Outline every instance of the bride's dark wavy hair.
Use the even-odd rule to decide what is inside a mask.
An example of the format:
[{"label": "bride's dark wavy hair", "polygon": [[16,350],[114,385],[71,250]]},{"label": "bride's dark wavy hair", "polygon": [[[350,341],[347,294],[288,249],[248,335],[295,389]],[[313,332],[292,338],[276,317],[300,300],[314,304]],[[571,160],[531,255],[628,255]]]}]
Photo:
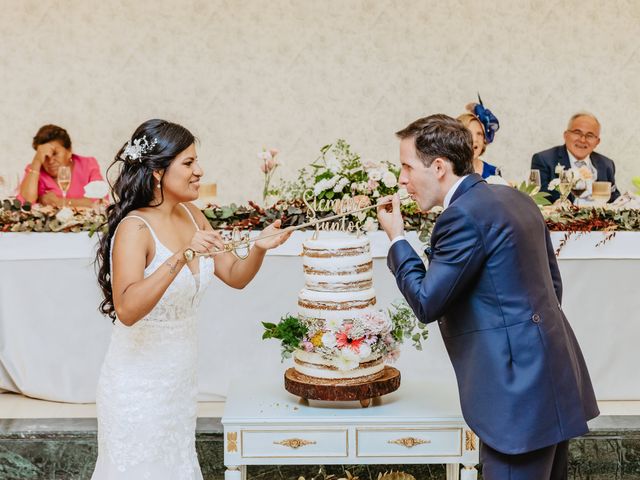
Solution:
[{"label": "bride's dark wavy hair", "polygon": [[[132,211],[140,208],[160,205],[164,200],[161,178],[160,183],[161,202],[152,205],[157,186],[153,171],[163,171],[163,175],[176,156],[195,143],[196,139],[192,133],[183,126],[160,119],[153,119],[145,122],[136,129],[128,143],[119,150],[114,160],[107,170],[107,179],[109,170],[118,164],[122,166],[114,183],[109,182],[113,203],[108,206],[106,212],[107,232],[101,235],[96,256],[96,263],[98,271],[98,282],[104,297],[98,310],[115,321],[116,315],[113,300],[111,280],[111,240],[120,221]],[[148,144],[138,156],[129,149],[124,153],[127,146],[135,145],[134,141],[141,142],[144,138]]]}]

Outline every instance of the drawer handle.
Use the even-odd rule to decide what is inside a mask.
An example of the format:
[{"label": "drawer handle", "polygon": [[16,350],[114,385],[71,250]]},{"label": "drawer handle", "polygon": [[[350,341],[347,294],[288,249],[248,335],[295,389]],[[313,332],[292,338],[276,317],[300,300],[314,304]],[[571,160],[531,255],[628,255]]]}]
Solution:
[{"label": "drawer handle", "polygon": [[272,443],[285,446],[295,449],[308,445],[316,444],[316,442],[297,438],[290,439],[286,439],[281,441],[275,441]]},{"label": "drawer handle", "polygon": [[401,439],[393,440],[389,440],[388,443],[401,445],[407,448],[411,448],[418,445],[423,444],[428,444],[432,442],[429,440],[425,440],[413,437],[406,437]]}]

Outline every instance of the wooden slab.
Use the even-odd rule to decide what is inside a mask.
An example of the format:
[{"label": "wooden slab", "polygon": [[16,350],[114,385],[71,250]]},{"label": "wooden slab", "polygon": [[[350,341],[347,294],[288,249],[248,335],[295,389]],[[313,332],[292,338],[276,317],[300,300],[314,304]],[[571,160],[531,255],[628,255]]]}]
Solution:
[{"label": "wooden slab", "polygon": [[368,406],[371,399],[393,392],[399,388],[401,377],[400,372],[395,368],[386,365],[381,376],[375,379],[361,381],[351,380],[336,384],[336,380],[328,380],[311,377],[301,374],[293,368],[289,368],[284,374],[285,390],[304,399],[335,401],[360,401],[363,407]]}]

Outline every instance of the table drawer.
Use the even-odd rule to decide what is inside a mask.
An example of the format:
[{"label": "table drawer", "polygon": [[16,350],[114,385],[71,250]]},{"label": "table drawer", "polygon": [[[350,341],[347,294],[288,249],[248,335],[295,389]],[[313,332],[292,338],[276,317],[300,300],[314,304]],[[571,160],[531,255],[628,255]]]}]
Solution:
[{"label": "table drawer", "polygon": [[241,430],[242,457],[249,458],[286,458],[309,457],[348,457],[348,431],[344,429],[326,429],[322,430],[314,429],[307,430],[303,429],[293,430]]},{"label": "table drawer", "polygon": [[356,456],[361,457],[414,457],[423,456],[427,457],[436,456],[462,456],[462,428],[433,428],[413,429],[409,428],[391,429],[370,429],[356,429]]}]

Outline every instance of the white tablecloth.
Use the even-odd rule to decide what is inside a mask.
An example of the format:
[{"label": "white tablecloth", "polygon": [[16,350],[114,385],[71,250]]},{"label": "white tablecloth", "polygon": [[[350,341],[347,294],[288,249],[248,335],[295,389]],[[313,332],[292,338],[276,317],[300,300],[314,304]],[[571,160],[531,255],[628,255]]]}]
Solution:
[{"label": "white tablecloth", "polygon": [[[111,322],[97,312],[100,296],[92,263],[96,240],[86,234],[0,233],[0,388],[38,398],[71,402],[94,402],[98,373],[109,341]],[[601,233],[572,235],[560,253],[559,261],[564,283],[564,309],[584,350],[599,400],[640,400],[640,384],[637,372],[639,360],[637,341],[640,336],[640,297],[637,286],[640,269],[640,233],[621,232],[603,245],[595,246],[605,238]],[[237,292],[216,280],[203,299],[199,321],[200,347],[199,366],[200,396],[202,400],[224,399],[231,379],[258,376],[279,382],[286,366],[280,363],[279,343],[275,340],[263,341],[261,321],[276,322],[284,313],[296,311],[297,294],[303,283],[300,253],[302,239],[312,234],[296,232],[292,239],[267,257],[261,271],[246,289]],[[429,338],[420,352],[405,344],[398,366],[404,378],[452,378],[453,372],[436,325],[431,324]],[[384,261],[389,242],[381,231],[371,235],[374,258],[374,278],[379,307],[401,297]],[[418,251],[422,245],[413,233],[408,238]],[[556,246],[564,235],[556,232],[553,237]]]}]

